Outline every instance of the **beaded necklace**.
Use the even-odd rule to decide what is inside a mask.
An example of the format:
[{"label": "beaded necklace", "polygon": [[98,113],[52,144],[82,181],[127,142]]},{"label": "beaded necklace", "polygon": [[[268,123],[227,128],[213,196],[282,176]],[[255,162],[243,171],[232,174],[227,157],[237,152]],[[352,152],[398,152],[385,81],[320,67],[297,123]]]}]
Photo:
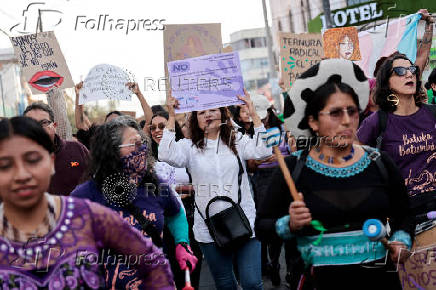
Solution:
[{"label": "beaded necklace", "polygon": [[315,147],[315,151],[320,154],[318,156],[318,157],[320,161],[322,161],[326,162],[330,164],[340,164],[348,161],[352,159],[354,155],[355,151],[353,145],[351,148],[351,152],[347,155],[340,158],[338,158],[331,156],[324,155],[321,151],[319,147]]}]

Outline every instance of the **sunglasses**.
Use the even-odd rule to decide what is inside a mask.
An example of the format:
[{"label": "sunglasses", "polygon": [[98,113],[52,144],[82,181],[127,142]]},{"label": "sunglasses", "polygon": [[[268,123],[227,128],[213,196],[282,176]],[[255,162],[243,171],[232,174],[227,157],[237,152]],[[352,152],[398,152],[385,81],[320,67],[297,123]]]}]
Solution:
[{"label": "sunglasses", "polygon": [[354,106],[349,106],[351,107],[341,108],[335,108],[328,112],[324,112],[320,111],[319,114],[324,115],[329,115],[331,119],[337,121],[337,120],[341,120],[344,116],[345,113],[347,113],[350,118],[357,118],[358,116],[359,110],[358,108]]},{"label": "sunglasses", "polygon": [[158,123],[157,127],[156,125],[150,125],[150,127],[149,127],[151,131],[155,131],[158,127],[161,130],[165,129],[166,125],[165,123]]},{"label": "sunglasses", "polygon": [[38,121],[38,123],[39,125],[44,128],[49,126],[52,122],[52,121],[46,119],[42,119],[44,120]]},{"label": "sunglasses", "polygon": [[124,144],[117,146],[120,148],[126,147],[130,147],[135,146],[137,148],[139,148],[145,144],[146,144],[146,141],[144,140],[139,140],[134,143]]},{"label": "sunglasses", "polygon": [[417,67],[418,66],[412,65],[408,67],[397,66],[399,67],[393,67],[393,72],[399,76],[403,76],[407,74],[407,70],[409,70],[413,76],[414,75],[417,73]]}]

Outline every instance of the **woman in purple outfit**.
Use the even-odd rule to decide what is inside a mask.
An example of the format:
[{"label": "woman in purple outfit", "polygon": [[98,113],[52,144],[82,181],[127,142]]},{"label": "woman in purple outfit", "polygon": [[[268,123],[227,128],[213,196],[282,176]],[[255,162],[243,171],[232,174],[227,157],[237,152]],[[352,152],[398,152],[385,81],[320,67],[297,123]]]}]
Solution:
[{"label": "woman in purple outfit", "polygon": [[[53,145],[49,137],[36,121],[24,116],[0,120],[0,197],[2,201],[0,208],[0,289],[105,289],[105,280],[103,274],[103,264],[107,262],[112,256],[123,257],[128,265],[139,272],[144,282],[143,287],[147,289],[175,289],[168,263],[161,251],[152,244],[151,240],[143,237],[140,232],[133,228],[110,209],[86,200],[60,196],[52,196],[46,193],[51,177],[54,173],[54,162]],[[108,260],[102,261],[103,256]]]},{"label": "woman in purple outfit", "polygon": [[[378,112],[373,114],[364,120],[357,133],[358,138],[361,143],[379,147],[382,150],[387,152],[399,168],[405,181],[415,215],[420,216],[427,212],[436,210],[436,200],[435,196],[436,190],[436,144],[435,140],[436,132],[435,106],[420,103],[420,94],[421,84],[419,67],[415,65],[403,54],[395,54],[386,60],[378,72],[374,96],[377,104],[380,108]],[[417,219],[418,224],[424,220]],[[386,116],[383,121],[382,115]],[[383,124],[386,126],[383,131]]]}]

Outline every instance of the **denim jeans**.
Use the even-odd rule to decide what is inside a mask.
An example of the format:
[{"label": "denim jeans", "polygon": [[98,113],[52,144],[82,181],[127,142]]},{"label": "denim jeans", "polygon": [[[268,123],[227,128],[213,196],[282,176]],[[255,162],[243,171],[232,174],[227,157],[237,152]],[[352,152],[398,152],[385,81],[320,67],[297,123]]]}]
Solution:
[{"label": "denim jeans", "polygon": [[260,242],[256,239],[250,239],[249,241],[234,251],[224,251],[217,247],[216,247],[215,243],[200,243],[200,247],[203,253],[214,279],[216,288],[220,290],[237,290],[237,281],[233,269],[233,260],[235,260],[238,270],[241,287],[245,290],[254,289],[256,290],[263,289],[261,269],[261,247]]}]

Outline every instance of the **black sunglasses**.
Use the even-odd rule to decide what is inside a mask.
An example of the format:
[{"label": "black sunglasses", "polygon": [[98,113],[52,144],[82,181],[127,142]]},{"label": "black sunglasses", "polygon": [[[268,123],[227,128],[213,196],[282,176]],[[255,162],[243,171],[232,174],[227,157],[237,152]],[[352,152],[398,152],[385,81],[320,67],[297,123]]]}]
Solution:
[{"label": "black sunglasses", "polygon": [[154,125],[150,125],[150,129],[151,131],[155,131],[158,127],[161,130],[165,129],[166,125],[167,124],[160,122],[162,123],[158,123],[157,126],[153,124]]},{"label": "black sunglasses", "polygon": [[408,67],[397,66],[399,67],[393,67],[393,72],[399,76],[403,76],[406,75],[408,69],[414,76],[417,72],[417,67],[418,66],[412,65]]}]

